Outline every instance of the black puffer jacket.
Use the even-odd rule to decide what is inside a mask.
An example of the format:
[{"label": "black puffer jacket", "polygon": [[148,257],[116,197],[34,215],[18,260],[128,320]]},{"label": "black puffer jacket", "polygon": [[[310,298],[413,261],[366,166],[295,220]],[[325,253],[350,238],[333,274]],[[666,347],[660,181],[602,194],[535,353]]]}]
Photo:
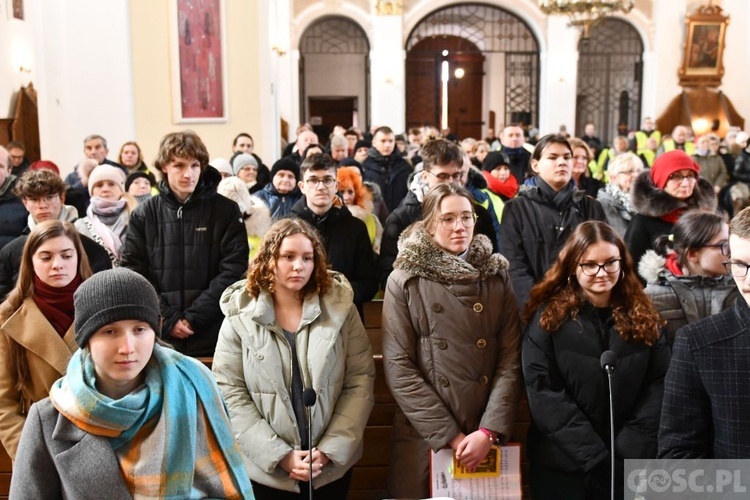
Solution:
[{"label": "black puffer jacket", "polygon": [[28,213],[21,200],[12,192],[17,179],[13,176],[9,176],[6,181],[6,185],[0,187],[0,249],[21,234],[27,225]]},{"label": "black puffer jacket", "polygon": [[683,201],[676,198],[657,188],[652,181],[649,171],[643,171],[636,179],[631,188],[631,201],[636,213],[633,217],[627,230],[624,239],[634,263],[638,263],[646,251],[654,248],[654,240],[660,236],[671,233],[674,223],[666,220],[662,217],[677,210],[701,209],[716,210],[716,197],[714,193],[713,186],[704,179],[699,179],[692,196]]},{"label": "black puffer jacket", "polygon": [[[555,260],[570,235],[579,223],[589,220],[597,220],[606,222],[606,216],[599,202],[570,186],[563,189],[574,189],[573,193],[559,206],[538,186],[524,186],[516,198],[506,201],[502,216],[500,246],[501,253],[510,261],[510,274],[519,307],[523,309],[525,302],[530,298],[530,290],[544,275]],[[538,183],[544,182],[537,178]]]},{"label": "black puffer jacket", "polygon": [[411,166],[399,155],[397,150],[387,157],[380,154],[375,148],[371,148],[367,157],[362,164],[363,174],[363,180],[376,183],[380,188],[384,200],[389,211],[393,211],[401,202],[409,191],[408,187],[409,177],[413,170]]},{"label": "black puffer jacket", "polygon": [[[249,251],[246,231],[236,202],[215,193],[221,175],[212,167],[206,167],[192,196],[183,205],[176,199],[164,180],[159,185],[159,195],[139,205],[131,216],[123,249],[122,265],[134,270],[148,279],[155,287],[160,297],[161,314],[163,318],[162,337],[183,353],[193,356],[208,356],[213,355],[223,316],[219,307],[220,296],[227,287],[240,279],[247,269]],[[176,322],[184,317],[196,333],[184,340],[168,336]]]},{"label": "black puffer jacket", "polygon": [[316,228],[322,237],[328,259],[332,269],[343,274],[351,284],[354,292],[354,302],[360,310],[363,303],[372,299],[377,292],[378,286],[374,254],[365,223],[353,216],[345,206],[339,207],[333,207],[322,217],[317,215],[309,209],[304,195],[292,208],[289,217],[297,217],[306,221]]},{"label": "black puffer jacket", "polygon": [[645,344],[624,341],[617,332],[610,314],[585,303],[575,319],[568,319],[553,333],[546,332],[539,324],[542,308],[538,310],[529,325],[522,349],[522,364],[532,421],[528,439],[528,455],[534,465],[566,474],[587,474],[599,464],[608,471],[609,445],[609,401],[607,376],[600,366],[600,356],[606,350],[612,350],[618,358],[613,378],[615,454],[617,459],[655,458],[657,449],[657,437],[664,386],[664,378],[669,365],[670,355],[663,335],[653,348]]}]

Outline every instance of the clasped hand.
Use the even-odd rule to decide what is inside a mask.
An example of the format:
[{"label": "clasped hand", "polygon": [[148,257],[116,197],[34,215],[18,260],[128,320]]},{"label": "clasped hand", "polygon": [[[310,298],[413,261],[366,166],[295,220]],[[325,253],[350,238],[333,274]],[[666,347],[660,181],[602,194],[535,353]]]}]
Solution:
[{"label": "clasped hand", "polygon": [[461,433],[451,440],[450,445],[454,452],[457,460],[472,473],[487,455],[491,448],[492,443],[488,438],[486,434],[481,431],[475,431],[467,436]]},{"label": "clasped hand", "polygon": [[301,481],[309,481],[310,468],[312,468],[314,478],[320,475],[324,466],[330,461],[327,456],[316,448],[312,448],[312,452],[305,450],[295,450],[291,451],[280,461],[279,466],[289,473],[289,478]]}]

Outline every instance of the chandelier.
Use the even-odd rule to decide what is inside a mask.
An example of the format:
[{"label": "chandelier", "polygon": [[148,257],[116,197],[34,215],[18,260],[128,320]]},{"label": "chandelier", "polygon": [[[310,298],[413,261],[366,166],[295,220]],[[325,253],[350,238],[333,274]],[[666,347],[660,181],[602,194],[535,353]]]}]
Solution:
[{"label": "chandelier", "polygon": [[570,19],[568,26],[577,27],[581,30],[583,40],[589,37],[589,31],[592,25],[602,18],[615,12],[620,11],[627,13],[631,11],[635,0],[539,0],[539,6],[542,11],[548,15],[555,14],[567,15]]}]

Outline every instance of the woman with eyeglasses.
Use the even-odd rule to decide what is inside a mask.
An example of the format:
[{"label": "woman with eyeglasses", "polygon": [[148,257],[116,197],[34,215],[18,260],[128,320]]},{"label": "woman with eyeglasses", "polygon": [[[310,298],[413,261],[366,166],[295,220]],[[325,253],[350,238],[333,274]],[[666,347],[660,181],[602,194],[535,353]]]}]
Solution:
[{"label": "woman with eyeglasses", "polygon": [[602,206],[606,215],[607,221],[620,236],[624,237],[631,220],[636,213],[630,198],[630,194],[633,181],[640,173],[644,167],[642,160],[632,152],[626,152],[614,158],[608,168],[609,178],[605,187],[598,192],[597,199]]},{"label": "woman with eyeglasses", "polygon": [[[609,225],[598,221],[589,221],[578,225],[554,264],[532,291],[525,312],[528,325],[522,351],[522,364],[532,423],[527,442],[531,471],[530,482],[533,498],[598,499],[610,497],[611,457],[613,452],[617,463],[616,471],[623,472],[622,460],[655,458],[664,379],[669,363],[669,352],[662,334],[662,321],[641,286],[623,240]],[[604,351],[613,351],[617,358],[612,383],[614,406],[614,450],[611,450],[608,379],[599,362]],[[616,477],[617,498],[622,498],[623,477]]]},{"label": "woman with eyeglasses", "polygon": [[473,199],[467,190],[452,184],[438,184],[430,189],[423,201],[423,220],[410,225],[400,236],[398,255],[387,283],[383,307],[383,357],[386,380],[398,406],[394,418],[388,486],[390,496],[400,498],[425,498],[429,496],[429,452],[451,447],[457,460],[469,469],[475,469],[495,443],[504,443],[511,437],[521,388],[519,355],[521,327],[515,298],[508,274],[508,261],[493,251],[488,237],[474,233],[476,221]]},{"label": "woman with eyeglasses", "polygon": [[639,262],[646,251],[654,248],[655,241],[659,236],[671,234],[673,226],[685,211],[696,208],[714,210],[716,206],[716,198],[713,187],[705,180],[699,178],[700,168],[684,151],[674,150],[662,154],[656,159],[652,168],[638,175],[632,185],[631,201],[636,212],[631,221],[624,238],[634,262]]},{"label": "woman with eyeglasses", "polygon": [[675,224],[671,235],[664,235],[657,238],[654,250],[647,250],[638,265],[638,272],[647,283],[646,292],[663,319],[667,321],[666,330],[668,345],[672,347],[676,331],[683,326],[727,309],[735,302],[738,293],[734,281],[724,268],[724,262],[729,260],[729,231],[725,216],[712,212],[696,210],[686,212]]}]

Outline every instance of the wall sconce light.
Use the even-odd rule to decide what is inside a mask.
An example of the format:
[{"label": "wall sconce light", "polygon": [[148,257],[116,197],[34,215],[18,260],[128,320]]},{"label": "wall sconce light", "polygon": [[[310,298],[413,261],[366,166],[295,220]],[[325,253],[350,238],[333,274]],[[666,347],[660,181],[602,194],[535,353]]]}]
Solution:
[{"label": "wall sconce light", "polygon": [[275,45],[272,48],[273,51],[280,57],[284,56],[286,53],[286,51],[280,47]]},{"label": "wall sconce light", "polygon": [[462,68],[459,67],[455,69],[454,74],[455,78],[457,79],[461,79],[463,78],[465,74],[465,70]]},{"label": "wall sconce light", "polygon": [[31,68],[27,67],[22,65],[21,67],[20,65],[19,71],[22,73],[30,73],[32,72]]}]

